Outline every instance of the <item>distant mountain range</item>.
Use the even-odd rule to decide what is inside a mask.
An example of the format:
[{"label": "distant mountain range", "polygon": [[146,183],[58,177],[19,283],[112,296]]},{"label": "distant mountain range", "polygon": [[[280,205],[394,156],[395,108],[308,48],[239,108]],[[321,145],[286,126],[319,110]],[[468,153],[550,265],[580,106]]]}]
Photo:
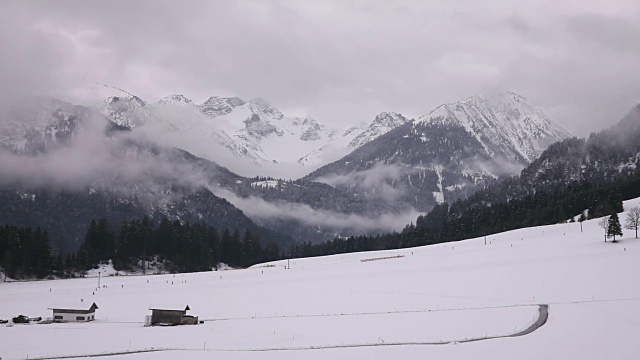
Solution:
[{"label": "distant mountain range", "polygon": [[[97,106],[98,110],[117,124],[132,129],[147,125],[159,128],[168,135],[182,133],[219,146],[227,153],[210,152],[207,157],[217,162],[229,155],[239,158],[248,159],[259,165],[278,163],[296,164],[314,168],[334,160],[373,139],[408,121],[404,116],[396,113],[381,113],[369,124],[364,123],[346,130],[329,127],[312,118],[288,117],[263,99],[259,98],[246,101],[237,97],[210,97],[201,104],[196,104],[182,95],[171,95],[163,98],[156,103],[148,103],[136,96],[131,94],[124,96],[111,96]],[[196,143],[186,142],[179,147],[195,153]],[[237,171],[234,163],[230,162],[228,166]]]},{"label": "distant mountain range", "polygon": [[[86,229],[88,217],[110,217],[117,220],[147,215],[189,221],[203,221],[215,226],[254,230],[266,234],[263,238],[286,243],[290,237],[297,241],[318,241],[337,236],[392,231],[439,203],[466,197],[486,185],[517,172],[533,161],[549,144],[568,137],[567,133],[522,96],[508,92],[473,97],[441,106],[414,120],[392,112],[380,113],[370,124],[364,123],[344,131],[329,128],[313,119],[287,117],[263,99],[244,100],[234,97],[212,97],[197,105],[182,95],[171,95],[151,104],[132,94],[108,97],[95,108],[74,105],[50,98],[37,98],[0,114],[0,145],[11,153],[10,166],[23,163],[22,177],[37,167],[46,168],[27,181],[3,174],[1,195],[5,201],[0,222],[25,220],[24,225],[48,224],[57,231],[58,238],[77,243]],[[316,170],[299,180],[282,180],[266,177],[245,177],[208,159],[193,155],[198,139],[232,159],[249,159],[255,166],[275,162],[293,162]],[[67,156],[54,156],[59,148],[66,149],[86,163],[73,166]],[[92,174],[81,174],[86,165]],[[190,141],[175,142],[180,136]],[[60,225],[64,217],[70,224]],[[8,159],[0,153],[0,162]]]}]

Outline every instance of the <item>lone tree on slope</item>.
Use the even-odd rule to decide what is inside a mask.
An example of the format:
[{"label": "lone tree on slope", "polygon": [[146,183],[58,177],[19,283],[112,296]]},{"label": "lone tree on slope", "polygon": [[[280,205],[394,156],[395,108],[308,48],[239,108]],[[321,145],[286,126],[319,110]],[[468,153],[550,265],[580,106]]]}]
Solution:
[{"label": "lone tree on slope", "polygon": [[616,240],[616,235],[621,236],[623,235],[621,226],[617,213],[614,213],[609,217],[607,233],[607,237],[613,237],[613,241],[615,244]]},{"label": "lone tree on slope", "polygon": [[635,234],[636,240],[638,237],[638,230],[640,227],[640,207],[633,207],[635,208],[631,208],[627,214],[626,222],[625,224],[625,228],[631,230],[635,230]]},{"label": "lone tree on slope", "polygon": [[601,219],[598,223],[598,225],[604,229],[604,241],[606,242],[608,234],[609,220],[609,216],[605,216],[601,218]]}]

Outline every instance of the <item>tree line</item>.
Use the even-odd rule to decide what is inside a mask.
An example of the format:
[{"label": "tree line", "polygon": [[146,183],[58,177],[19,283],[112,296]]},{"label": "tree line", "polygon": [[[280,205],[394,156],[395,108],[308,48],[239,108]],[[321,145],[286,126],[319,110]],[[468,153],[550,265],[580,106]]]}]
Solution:
[{"label": "tree line", "polygon": [[116,270],[130,270],[152,261],[163,264],[166,269],[173,272],[209,271],[221,262],[236,267],[245,267],[258,263],[280,259],[283,255],[277,244],[270,242],[263,245],[259,234],[246,230],[241,234],[236,228],[232,233],[228,228],[221,231],[202,223],[183,223],[177,220],[171,221],[165,218],[156,226],[147,216],[140,220],[123,221],[117,232],[110,224],[107,219],[93,220],[90,224],[83,242],[77,252],[63,254],[59,251],[53,251],[46,231],[25,227],[5,226],[0,228],[0,265],[10,278],[31,277],[43,278],[49,276],[65,277],[97,267],[99,263],[112,260]]},{"label": "tree line", "polygon": [[[185,223],[163,219],[157,226],[146,217],[140,220],[123,221],[116,231],[105,218],[91,222],[84,240],[77,253],[67,253],[64,257],[58,250],[54,256],[46,230],[10,226],[0,227],[0,264],[9,277],[26,276],[44,277],[48,275],[64,276],[69,273],[85,271],[108,259],[113,260],[116,269],[131,269],[146,259],[162,262],[169,271],[184,272],[209,270],[221,262],[233,266],[242,267],[283,258],[285,255],[277,245],[272,243],[262,244],[259,234],[246,231],[242,234],[237,230],[230,232],[228,228],[221,231],[201,223]],[[318,244],[306,242],[293,245],[286,255],[292,257],[304,257],[354,252],[403,248],[461,240],[526,227],[536,226],[612,215],[603,224],[606,238],[622,235],[616,213],[622,212],[622,200],[640,197],[640,174],[601,184],[574,182],[560,188],[543,189],[522,198],[495,203],[485,203],[472,198],[437,205],[428,214],[418,217],[415,224],[407,225],[402,232],[373,236],[355,236],[347,238],[338,238]],[[628,212],[625,227],[637,231],[640,225],[640,210],[634,208]]]},{"label": "tree line", "polygon": [[[401,232],[372,236],[358,236],[334,239],[320,244],[305,243],[293,245],[292,257],[306,257],[365,251],[396,249],[462,240],[527,227],[546,225],[570,221],[580,221],[614,214],[623,211],[622,200],[640,197],[640,174],[601,184],[582,182],[571,183],[562,188],[543,189],[519,199],[495,203],[487,203],[473,200],[473,197],[455,202],[451,205],[445,203],[437,205],[428,213],[417,218],[416,224],[407,225]],[[633,209],[629,212],[625,227],[637,231],[640,225],[640,210]],[[614,221],[611,228],[605,228],[605,236],[612,237],[621,235],[620,224]]]},{"label": "tree line", "polygon": [[47,230],[43,231],[39,226],[35,229],[29,228],[21,228],[9,225],[0,228],[0,265],[4,270],[5,274],[10,277],[15,277],[19,273],[32,275],[41,278],[46,276],[53,270],[55,266],[52,255],[52,251]]}]

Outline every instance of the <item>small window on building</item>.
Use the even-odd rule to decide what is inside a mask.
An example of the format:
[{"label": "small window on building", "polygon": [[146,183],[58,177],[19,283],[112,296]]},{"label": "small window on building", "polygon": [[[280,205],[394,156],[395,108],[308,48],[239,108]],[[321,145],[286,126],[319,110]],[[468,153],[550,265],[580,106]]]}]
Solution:
[{"label": "small window on building", "polygon": [[76,319],[78,321],[84,321],[85,319],[85,317],[83,316],[77,316]]},{"label": "small window on building", "polygon": [[57,315],[53,317],[55,318],[53,319],[58,320],[62,320],[63,318],[63,316]]},{"label": "small window on building", "polygon": [[92,316],[89,317],[89,320],[93,320],[94,318],[93,314]]}]

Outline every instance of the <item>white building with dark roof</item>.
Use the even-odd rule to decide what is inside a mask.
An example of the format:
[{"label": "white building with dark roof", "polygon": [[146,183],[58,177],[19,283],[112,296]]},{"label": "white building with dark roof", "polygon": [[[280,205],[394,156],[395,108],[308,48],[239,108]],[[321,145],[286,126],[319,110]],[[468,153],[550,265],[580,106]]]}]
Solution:
[{"label": "white building with dark roof", "polygon": [[57,305],[48,309],[53,311],[53,320],[56,322],[86,322],[95,320],[95,311],[98,307],[95,302],[81,302]]}]

